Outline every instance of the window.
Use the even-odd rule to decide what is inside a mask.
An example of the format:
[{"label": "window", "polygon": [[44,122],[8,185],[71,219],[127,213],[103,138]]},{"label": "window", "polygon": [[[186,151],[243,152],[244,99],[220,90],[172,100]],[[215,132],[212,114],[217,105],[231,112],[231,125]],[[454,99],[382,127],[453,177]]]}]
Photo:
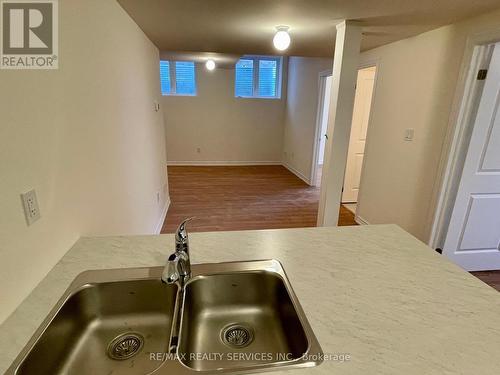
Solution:
[{"label": "window", "polygon": [[160,73],[161,89],[162,95],[167,95],[171,93],[170,69],[170,66],[169,61],[160,61]]},{"label": "window", "polygon": [[245,56],[238,61],[235,68],[235,96],[246,98],[281,98],[281,57],[265,56]]},{"label": "window", "polygon": [[196,96],[195,66],[194,62],[182,61],[177,61],[173,62],[167,61],[160,61],[160,78],[162,95],[173,95]]}]

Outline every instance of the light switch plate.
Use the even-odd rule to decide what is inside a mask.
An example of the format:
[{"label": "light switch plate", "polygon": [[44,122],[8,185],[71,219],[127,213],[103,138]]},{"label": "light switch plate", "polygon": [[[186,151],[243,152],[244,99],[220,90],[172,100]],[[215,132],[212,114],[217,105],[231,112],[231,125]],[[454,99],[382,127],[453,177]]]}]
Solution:
[{"label": "light switch plate", "polygon": [[404,136],[405,141],[412,141],[414,137],[414,130],[413,128],[409,128],[405,130],[405,138]]},{"label": "light switch plate", "polygon": [[21,198],[23,205],[24,210],[26,219],[28,226],[32,224],[36,221],[41,217],[35,190],[34,189],[22,194],[21,193]]}]

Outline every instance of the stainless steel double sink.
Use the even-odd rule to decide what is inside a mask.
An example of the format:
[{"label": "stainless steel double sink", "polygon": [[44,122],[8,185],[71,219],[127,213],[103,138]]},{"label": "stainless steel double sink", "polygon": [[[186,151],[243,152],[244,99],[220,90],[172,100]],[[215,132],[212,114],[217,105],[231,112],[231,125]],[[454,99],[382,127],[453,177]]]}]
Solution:
[{"label": "stainless steel double sink", "polygon": [[64,374],[160,374],[227,373],[236,374],[315,366],[321,362],[322,351],[280,263],[275,260],[192,265],[192,277],[182,290],[175,285],[167,285],[160,280],[163,267],[86,271],[77,277],[6,373],[21,375]]}]

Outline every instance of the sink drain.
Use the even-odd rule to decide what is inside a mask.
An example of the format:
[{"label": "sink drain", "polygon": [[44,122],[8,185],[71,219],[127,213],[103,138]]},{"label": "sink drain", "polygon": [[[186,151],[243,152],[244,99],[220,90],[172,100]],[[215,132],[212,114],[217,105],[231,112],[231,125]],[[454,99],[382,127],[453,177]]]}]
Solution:
[{"label": "sink drain", "polygon": [[231,324],[223,329],[221,333],[221,338],[224,343],[229,346],[235,348],[242,348],[248,346],[253,340],[253,333],[252,329],[241,324]]},{"label": "sink drain", "polygon": [[107,353],[110,358],[117,360],[123,360],[128,359],[132,357],[138,353],[142,349],[144,342],[144,338],[140,334],[131,332],[127,332],[118,336],[110,342],[107,349]]}]

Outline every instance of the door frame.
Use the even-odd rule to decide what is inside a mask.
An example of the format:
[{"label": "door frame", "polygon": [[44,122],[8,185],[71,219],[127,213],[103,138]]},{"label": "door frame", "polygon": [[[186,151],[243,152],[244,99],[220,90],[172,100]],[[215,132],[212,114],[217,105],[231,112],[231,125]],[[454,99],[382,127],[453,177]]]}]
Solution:
[{"label": "door frame", "polygon": [[485,81],[477,81],[477,73],[479,69],[484,69],[489,67],[490,56],[488,56],[488,49],[490,45],[500,42],[500,27],[494,30],[469,36],[466,41],[465,51],[453,102],[448,129],[443,148],[443,156],[440,162],[439,171],[429,218],[429,237],[428,244],[431,248],[439,249],[443,247],[454,205],[456,196],[461,179],[461,174],[468,148],[477,109]]},{"label": "door frame", "polygon": [[324,98],[326,85],[326,81],[327,77],[332,75],[332,69],[321,71],[318,75],[318,97],[317,110],[315,130],[314,134],[313,151],[311,173],[309,180],[310,182],[310,186],[314,186],[316,173],[317,173],[318,153],[319,152],[318,145],[318,140],[321,130],[321,125],[322,115],[324,107]]},{"label": "door frame", "polygon": [[[314,178],[316,175],[318,156],[318,138],[321,128],[321,120],[323,108],[323,100],[325,92],[325,87],[326,77],[332,75],[332,69],[320,72],[318,76],[318,83],[319,91],[317,110],[314,138],[311,172],[309,181],[311,186],[314,186]],[[370,122],[372,121],[373,105],[376,92],[378,75],[380,66],[380,60],[377,58],[364,61],[359,63],[357,70],[366,69],[366,68],[375,67],[375,73],[369,118],[368,130],[367,135],[367,141],[370,129]],[[360,187],[361,192],[361,184],[363,173],[364,161],[361,172]],[[359,194],[358,196],[358,208],[359,206]],[[365,146],[365,155],[366,153],[366,144]]]},{"label": "door frame", "polygon": [[[359,217],[357,213],[359,210],[363,176],[364,167],[367,153],[367,149],[370,129],[373,118],[372,118],[374,107],[373,105],[375,96],[376,96],[377,80],[379,69],[380,61],[378,58],[373,60],[368,60],[364,62],[359,64],[358,71],[369,68],[375,68],[375,72],[372,90],[372,94],[370,100],[370,110],[368,116],[369,116],[368,120],[364,151],[364,155],[360,173],[360,177],[358,195],[356,205],[355,221],[361,225],[367,224],[367,222]],[[348,153],[349,153],[350,138],[349,136]],[[342,194],[340,204],[342,205]],[[351,128],[352,130],[352,123]],[[347,161],[346,166],[347,168]]]},{"label": "door frame", "polygon": [[[319,75],[320,87],[319,89],[320,97],[318,105],[313,152],[312,164],[310,180],[313,187],[314,183],[314,178],[316,174],[318,155],[318,144],[317,140],[321,127],[321,116],[323,104],[324,89],[324,85],[328,71],[332,75],[332,70],[321,72]],[[368,151],[368,143],[372,126],[370,125],[373,120],[374,102],[376,95],[378,84],[378,80],[381,64],[379,57],[362,61],[358,63],[357,70],[373,67],[375,67],[375,74],[372,93],[370,110],[368,128],[366,137],[365,152],[365,159]],[[358,215],[361,204],[361,197],[363,177],[366,163],[364,159],[362,166],[357,205],[355,216],[355,221],[360,225],[365,225],[369,223],[363,219]],[[339,208],[342,204],[342,195],[340,195]],[[319,212],[318,214],[318,224],[319,222]],[[347,141],[349,143],[350,139]]]}]

